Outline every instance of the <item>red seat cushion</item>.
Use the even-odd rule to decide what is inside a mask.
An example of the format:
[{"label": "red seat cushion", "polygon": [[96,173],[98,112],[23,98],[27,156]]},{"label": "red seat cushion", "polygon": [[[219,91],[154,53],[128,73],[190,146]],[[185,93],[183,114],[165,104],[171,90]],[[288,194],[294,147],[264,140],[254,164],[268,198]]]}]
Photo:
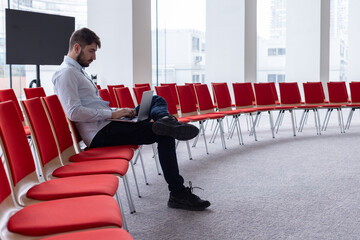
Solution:
[{"label": "red seat cushion", "polygon": [[126,231],[122,229],[118,228],[110,228],[106,229],[92,230],[87,231],[64,234],[54,236],[40,239],[38,240],[97,240],[101,239],[112,240],[133,240],[133,239],[130,234]]},{"label": "red seat cushion", "polygon": [[208,119],[208,117],[204,115],[194,115],[192,116],[184,116],[190,121],[202,121]]},{"label": "red seat cushion", "polygon": [[122,226],[122,222],[120,210],[114,198],[107,196],[99,196],[82,197],[56,200],[43,202],[27,206],[13,215],[8,222],[8,229],[12,232],[30,236],[39,236],[77,230],[109,226]]},{"label": "red seat cushion", "polygon": [[44,201],[64,198],[85,196],[96,195],[105,195],[114,196],[117,190],[118,186],[118,179],[116,176],[108,174],[103,174],[99,175],[77,176],[72,177],[62,178],[50,180],[37,185],[28,190],[27,197],[30,198]]},{"label": "red seat cushion", "polygon": [[99,174],[118,174],[122,176],[126,174],[129,165],[129,161],[125,160],[117,159],[103,159],[105,160],[100,160],[86,161],[68,164],[55,170],[53,173],[53,176],[58,177],[64,177],[84,175]]},{"label": "red seat cushion", "polygon": [[133,149],[135,149],[128,146],[110,146],[112,147],[91,148],[90,148],[86,151],[76,154],[70,157],[69,160],[73,162],[85,161],[101,159],[115,159],[117,158],[126,159],[130,161],[132,158],[134,153]]}]

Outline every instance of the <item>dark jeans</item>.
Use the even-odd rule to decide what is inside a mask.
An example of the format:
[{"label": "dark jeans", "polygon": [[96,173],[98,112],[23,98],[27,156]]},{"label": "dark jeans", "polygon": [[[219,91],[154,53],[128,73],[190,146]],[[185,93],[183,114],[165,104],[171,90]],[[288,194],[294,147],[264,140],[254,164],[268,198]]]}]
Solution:
[{"label": "dark jeans", "polygon": [[130,122],[123,122],[113,121],[98,132],[92,141],[90,148],[99,147],[125,145],[136,145],[151,144],[157,142],[158,144],[158,151],[160,163],[167,183],[171,192],[176,192],[181,190],[185,187],[183,186],[184,180],[179,173],[175,145],[175,139],[171,137],[155,135],[152,131],[152,123],[150,119],[156,120],[169,115],[166,101],[161,97],[157,96],[153,96],[149,120],[134,123]]}]

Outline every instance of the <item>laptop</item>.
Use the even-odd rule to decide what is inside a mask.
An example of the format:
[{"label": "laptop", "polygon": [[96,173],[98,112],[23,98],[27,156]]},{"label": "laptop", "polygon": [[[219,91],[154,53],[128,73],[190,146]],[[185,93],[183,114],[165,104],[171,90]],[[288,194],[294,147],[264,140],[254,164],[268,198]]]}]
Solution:
[{"label": "laptop", "polygon": [[154,90],[150,90],[148,91],[144,91],[142,95],[141,103],[139,109],[138,114],[136,117],[132,118],[127,117],[123,117],[119,119],[110,119],[108,120],[115,121],[136,122],[138,122],[143,121],[149,118],[150,111],[152,100]]}]

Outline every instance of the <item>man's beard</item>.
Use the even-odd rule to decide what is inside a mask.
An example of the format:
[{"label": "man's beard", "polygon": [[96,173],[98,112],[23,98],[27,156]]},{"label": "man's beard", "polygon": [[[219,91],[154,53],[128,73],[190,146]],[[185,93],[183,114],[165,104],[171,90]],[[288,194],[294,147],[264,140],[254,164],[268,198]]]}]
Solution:
[{"label": "man's beard", "polygon": [[88,67],[91,61],[90,62],[88,61],[84,58],[84,53],[83,55],[82,49],[78,57],[77,58],[77,62],[83,67]]}]

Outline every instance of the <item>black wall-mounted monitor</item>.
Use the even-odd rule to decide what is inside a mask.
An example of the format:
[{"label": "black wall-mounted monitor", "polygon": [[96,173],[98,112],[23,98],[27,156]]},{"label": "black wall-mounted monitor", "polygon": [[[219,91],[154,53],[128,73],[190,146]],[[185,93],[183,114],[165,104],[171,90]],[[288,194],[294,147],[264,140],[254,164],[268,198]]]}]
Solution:
[{"label": "black wall-mounted monitor", "polygon": [[59,65],[63,60],[63,56],[67,54],[69,45],[69,39],[75,28],[75,18],[66,16],[54,15],[32,12],[16,10],[6,9],[6,64],[22,64],[45,65]]}]

